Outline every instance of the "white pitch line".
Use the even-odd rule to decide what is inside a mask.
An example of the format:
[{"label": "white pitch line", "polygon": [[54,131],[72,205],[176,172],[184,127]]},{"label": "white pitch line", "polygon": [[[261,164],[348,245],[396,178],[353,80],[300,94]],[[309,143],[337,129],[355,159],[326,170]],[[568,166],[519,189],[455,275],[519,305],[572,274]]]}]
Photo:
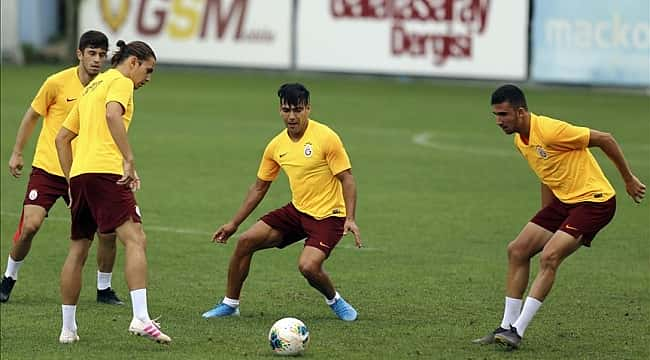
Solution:
[{"label": "white pitch line", "polygon": [[[148,225],[144,224],[144,230],[149,231],[171,233],[191,235],[196,235],[210,237],[214,234],[209,232],[186,229],[174,228],[152,225]],[[337,249],[341,248],[344,249],[352,249],[362,251],[377,251],[381,249],[371,247],[373,248],[364,246],[360,250],[353,245],[338,245]],[[71,220],[68,218],[59,217],[53,216],[48,216],[46,221],[64,222],[68,222]],[[0,211],[0,215],[5,216],[15,217],[19,217],[21,215],[13,212]],[[240,234],[238,233],[232,235],[232,238],[234,238]],[[340,241],[343,241],[347,238],[345,237]]]},{"label": "white pitch line", "polygon": [[[147,231],[163,232],[172,233],[193,235],[210,236],[214,233],[209,232],[186,229],[174,228],[152,225],[143,224],[144,228]],[[64,222],[68,222],[71,220],[69,218],[65,218],[53,216],[48,216],[46,221]],[[6,216],[19,217],[20,214],[2,211],[0,213],[2,216]]]},{"label": "white pitch line", "polygon": [[462,152],[471,154],[484,155],[503,157],[516,157],[517,155],[516,150],[508,151],[490,148],[481,147],[475,148],[469,145],[458,145],[443,143],[439,141],[435,141],[435,133],[427,132],[415,134],[412,138],[412,140],[415,144],[440,150],[447,151]]}]

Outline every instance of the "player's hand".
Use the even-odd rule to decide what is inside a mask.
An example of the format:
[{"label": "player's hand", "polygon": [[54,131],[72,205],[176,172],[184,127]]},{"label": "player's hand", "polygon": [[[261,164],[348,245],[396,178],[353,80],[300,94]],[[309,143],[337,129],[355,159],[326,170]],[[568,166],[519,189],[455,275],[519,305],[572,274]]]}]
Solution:
[{"label": "player's hand", "polygon": [[640,203],[645,196],[646,189],[646,185],[640,182],[640,181],[637,177],[633,175],[631,179],[626,182],[626,190],[629,195],[636,203]]},{"label": "player's hand", "polygon": [[133,181],[129,184],[129,186],[132,192],[135,192],[141,188],[141,180],[139,177],[136,170],[135,172],[134,170],[135,176],[135,177]]},{"label": "player's hand", "polygon": [[14,151],[11,156],[9,162],[9,170],[12,176],[16,177],[17,178],[21,176],[24,163],[22,154]]},{"label": "player's hand", "polygon": [[132,182],[139,181],[135,168],[135,165],[133,161],[129,161],[123,160],[123,170],[124,174],[117,182],[116,184],[129,186],[133,190]]},{"label": "player's hand", "polygon": [[223,225],[213,234],[212,241],[216,243],[220,243],[225,244],[230,236],[236,232],[238,228],[234,223],[230,222],[228,223]]},{"label": "player's hand", "polygon": [[343,235],[347,235],[349,231],[350,232],[354,234],[355,240],[355,245],[358,249],[362,247],[362,243],[360,235],[360,231],[355,221],[353,220],[346,219],[345,222]]}]

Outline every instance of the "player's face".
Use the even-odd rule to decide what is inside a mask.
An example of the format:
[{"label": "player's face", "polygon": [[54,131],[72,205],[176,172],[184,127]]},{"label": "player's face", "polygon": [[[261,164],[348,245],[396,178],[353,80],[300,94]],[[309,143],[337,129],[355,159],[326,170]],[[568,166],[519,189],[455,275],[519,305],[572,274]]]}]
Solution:
[{"label": "player's face", "polygon": [[[498,104],[492,104],[492,111],[495,116],[496,120],[496,125],[500,127],[506,134],[511,134],[518,131],[521,115],[522,117],[521,111],[515,110],[509,102],[506,102]],[[522,108],[518,109],[522,111]]]},{"label": "player's face", "polygon": [[84,51],[77,50],[77,56],[84,71],[89,75],[94,76],[98,74],[101,70],[104,63],[107,57],[107,49],[88,47],[83,50]]},{"label": "player's face", "polygon": [[290,135],[295,136],[301,136],[304,132],[306,128],[311,109],[309,104],[290,105],[285,102],[282,102],[280,108],[280,114],[285,124]]},{"label": "player's face", "polygon": [[150,80],[155,67],[155,60],[152,56],[149,59],[142,61],[136,59],[131,75],[131,78],[134,84],[134,89],[137,89],[145,85]]}]

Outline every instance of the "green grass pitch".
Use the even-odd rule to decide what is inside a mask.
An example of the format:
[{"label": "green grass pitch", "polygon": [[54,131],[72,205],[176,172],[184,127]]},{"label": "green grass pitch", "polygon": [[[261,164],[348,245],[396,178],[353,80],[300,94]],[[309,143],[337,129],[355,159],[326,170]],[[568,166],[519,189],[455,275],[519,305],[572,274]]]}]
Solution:
[{"label": "green grass pitch", "polygon": [[[131,306],[113,307],[95,304],[96,267],[94,246],[84,272],[84,282],[77,313],[81,342],[67,347],[57,342],[61,324],[58,276],[68,248],[69,215],[62,202],[57,203],[34,242],[9,303],[1,304],[1,359],[189,359],[272,358],[266,335],[275,320],[289,315],[305,321],[312,336],[306,359],[397,359],[408,358],[489,359],[518,358],[645,359],[649,356],[650,332],[650,209],[647,201],[638,206],[629,199],[614,165],[598,150],[593,151],[618,193],[618,209],[614,221],[598,235],[591,249],[581,249],[561,266],[554,289],[529,328],[521,350],[507,354],[497,347],[474,347],[469,341],[496,327],[502,316],[507,246],[540,205],[538,180],[494,122],[488,100],[495,84],[300,74],[159,68],[147,86],[136,92],[134,118],[129,134],[143,184],[137,196],[148,237],[149,281],[149,311],[152,316],[162,315],[163,328],[175,341],[166,347],[127,334]],[[205,320],[199,315],[223,296],[228,261],[236,239],[221,247],[210,242],[211,232],[233,215],[255,177],[259,159],[268,140],[284,127],[278,113],[276,91],[281,82],[302,81],[312,92],[312,117],[333,127],[341,136],[350,155],[358,187],[358,221],[366,248],[354,250],[352,237],[344,238],[325,266],[343,296],[359,310],[359,320],[349,324],[336,319],[317,292],[309,287],[296,268],[300,244],[284,250],[269,250],[256,254],[242,297],[241,318]],[[573,88],[530,88],[527,92],[530,110],[615,134],[636,174],[650,186],[650,101],[647,95]],[[19,121],[45,76],[61,68],[2,66],[1,76],[1,207],[0,267],[4,271],[29,172],[28,166],[20,180],[13,179],[6,170]],[[240,231],[246,229],[257,217],[291,200],[286,177],[282,176]],[[129,299],[123,275],[123,249],[120,245],[112,284],[120,296]],[[25,162],[30,165],[35,138],[25,148]],[[533,259],[532,276],[537,272],[537,258]]]}]

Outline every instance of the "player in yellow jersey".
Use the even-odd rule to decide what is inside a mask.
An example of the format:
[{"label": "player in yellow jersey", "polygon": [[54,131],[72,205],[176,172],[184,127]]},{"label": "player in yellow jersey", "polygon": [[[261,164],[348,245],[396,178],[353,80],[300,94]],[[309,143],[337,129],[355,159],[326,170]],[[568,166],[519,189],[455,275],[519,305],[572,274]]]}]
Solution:
[{"label": "player in yellow jersey", "polygon": [[[18,277],[19,270],[30,250],[33,239],[42,224],[50,209],[60,197],[68,204],[67,185],[56,154],[54,139],[67,115],[84,88],[100,71],[105,60],[108,48],[108,39],[103,33],[91,30],[86,32],[80,37],[77,51],[78,65],[52,75],[45,81],[24,116],[20,125],[9,164],[10,173],[15,177],[20,177],[24,163],[22,154],[24,146],[31,135],[40,116],[44,118],[43,125],[38,139],[32,165],[32,170],[24,200],[20,223],[16,232],[0,288],[0,302],[7,302]],[[110,304],[123,304],[112,289],[111,284],[112,270],[115,260],[116,250],[114,233],[100,237],[97,255],[98,270],[97,279],[97,301]]]},{"label": "player in yellow jersey", "polygon": [[[519,88],[513,85],[503,85],[493,92],[491,102],[497,125],[507,134],[515,134],[514,141],[516,147],[540,179],[542,208],[508,246],[508,266],[504,315],[500,326],[491,333],[482,338],[473,341],[478,344],[488,344],[496,342],[511,348],[518,348],[528,325],[551,290],[558,268],[562,261],[582,246],[590,246],[596,234],[610,222],[614,215],[616,207],[615,192],[590,151],[589,147],[598,147],[609,157],[616,166],[625,183],[627,193],[638,203],[644,198],[646,187],[631,171],[619,145],[610,134],[589,128],[575,126],[565,122],[529,112],[524,94]],[[523,296],[529,281],[530,258],[541,252],[539,271],[524,303]]]},{"label": "player in yellow jersey", "polygon": [[[141,224],[141,216],[133,192],[140,188],[140,180],[136,171],[134,157],[127,135],[134,109],[133,92],[151,80],[156,61],[154,51],[145,42],[135,41],[127,44],[121,40],[117,42],[119,49],[111,59],[113,68],[97,76],[84,90],[78,102],[66,119],[55,141],[61,167],[70,187],[72,224],[71,229],[71,245],[61,273],[62,316],[63,323],[59,341],[64,344],[78,341],[76,317],[76,306],[81,288],[81,276],[84,263],[94,234],[115,232],[125,247],[125,273],[133,307],[133,317],[129,327],[130,332],[161,343],[171,343],[171,338],[160,331],[159,324],[149,317],[147,305],[147,282],[146,237]],[[76,147],[73,160],[71,142],[76,139]]]},{"label": "player in yellow jersey", "polygon": [[240,236],[230,261],[226,295],[220,303],[202,315],[205,318],[239,315],[239,300],[242,287],[248,273],[252,257],[256,251],[274,247],[282,248],[304,239],[305,245],[299,259],[298,268],[309,284],[323,294],[327,303],[341,320],[352,321],[357,318],[357,311],[343,299],[336,290],[330,278],[323,268],[323,264],[344,234],[352,231],[357,246],[361,247],[360,232],[355,220],[356,186],[348,156],[338,135],[330,128],[309,118],[311,108],[308,90],[302,84],[284,84],[279,90],[280,114],[287,128],[270,141],[265,150],[258,170],[256,182],[250,187],[245,200],[230,222],[223,225],[214,234],[213,241],[224,244],[262,200],[279,171],[283,169],[288,177],[293,198],[290,203],[265,215]]}]

